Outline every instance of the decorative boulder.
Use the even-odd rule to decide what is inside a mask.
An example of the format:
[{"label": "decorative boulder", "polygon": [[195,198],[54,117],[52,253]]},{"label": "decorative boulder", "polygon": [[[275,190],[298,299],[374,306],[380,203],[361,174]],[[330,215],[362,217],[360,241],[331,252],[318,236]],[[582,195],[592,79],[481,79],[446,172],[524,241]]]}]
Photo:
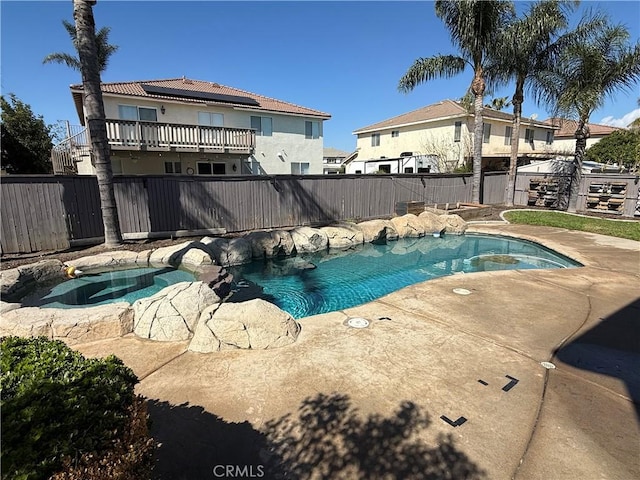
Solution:
[{"label": "decorative boulder", "polygon": [[287,256],[292,255],[295,251],[295,245],[289,232],[281,230],[266,232],[250,232],[245,238],[251,244],[252,254],[253,258],[272,258],[283,255]]},{"label": "decorative boulder", "polygon": [[59,339],[70,345],[109,338],[121,337],[133,331],[133,316],[128,304],[124,302],[77,309],[40,308],[34,307],[22,308],[3,313],[0,335],[13,335],[25,337],[38,336],[45,336],[51,339]]},{"label": "decorative boulder", "polygon": [[400,238],[411,237],[421,237],[425,235],[425,230],[423,225],[416,215],[412,214],[408,214],[401,216],[392,218],[391,221],[397,232]]},{"label": "decorative boulder", "polygon": [[311,253],[328,249],[328,238],[326,233],[320,229],[317,229],[304,226],[306,227],[300,227],[293,229],[290,233],[298,253]]},{"label": "decorative boulder", "polygon": [[213,261],[206,246],[199,242],[193,241],[189,241],[178,245],[160,248],[152,252],[149,258],[149,264],[167,264],[176,267],[183,265],[194,267],[198,267],[202,265],[212,265]]},{"label": "decorative boulder", "polygon": [[256,299],[245,302],[239,303],[226,303],[206,309],[202,314],[193,338],[190,343],[189,350],[204,353],[228,349],[265,349],[281,347],[295,342],[300,331],[300,325],[287,313],[270,303],[260,299]]},{"label": "decorative boulder", "polygon": [[467,223],[458,215],[454,214],[449,214],[445,215],[441,215],[440,219],[445,222],[446,226],[445,228],[445,232],[451,234],[462,234],[466,231],[467,227]]},{"label": "decorative boulder", "polygon": [[221,300],[214,291],[202,282],[181,282],[165,288],[151,297],[138,300],[132,306],[134,314],[134,333],[140,337],[160,341],[178,341],[190,339],[201,312],[207,307]]},{"label": "decorative boulder", "polygon": [[211,288],[218,297],[223,300],[229,296],[231,292],[231,284],[233,280],[233,276],[228,271],[222,267],[217,265],[210,265],[212,266],[201,267],[198,278],[210,288]]},{"label": "decorative boulder", "polygon": [[218,264],[224,266],[231,266],[249,263],[252,261],[252,250],[251,243],[246,239],[241,237],[239,238],[227,239],[216,237],[205,237],[200,241],[210,250]]},{"label": "decorative boulder", "polygon": [[392,222],[385,220],[371,220],[359,223],[356,226],[362,231],[365,243],[384,243],[398,239],[398,234]]},{"label": "decorative boulder", "polygon": [[363,232],[352,225],[345,224],[328,226],[319,229],[327,235],[329,248],[340,248],[338,249],[348,248],[355,245],[362,245],[364,242],[364,237]]},{"label": "decorative boulder", "polygon": [[91,269],[103,267],[110,267],[128,265],[142,265],[147,266],[151,250],[140,252],[135,252],[124,250],[122,251],[116,251],[101,253],[96,255],[79,258],[68,262],[67,265],[75,267],[79,269]]},{"label": "decorative boulder", "polygon": [[34,289],[40,286],[56,280],[60,280],[64,278],[63,267],[63,263],[58,260],[44,260],[39,262],[22,266],[12,269],[5,270],[0,272],[0,295],[3,301],[18,301],[25,295]]},{"label": "decorative boulder", "polygon": [[421,223],[424,228],[427,235],[431,233],[443,233],[446,227],[446,223],[442,220],[441,216],[434,213],[425,211],[418,215],[418,219]]}]

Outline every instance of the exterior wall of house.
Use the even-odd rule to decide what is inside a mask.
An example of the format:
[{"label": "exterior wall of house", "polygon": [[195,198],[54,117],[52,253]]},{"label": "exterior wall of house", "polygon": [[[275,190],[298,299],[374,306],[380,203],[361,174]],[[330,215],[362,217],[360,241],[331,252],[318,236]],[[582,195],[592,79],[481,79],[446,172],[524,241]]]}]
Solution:
[{"label": "exterior wall of house", "polygon": [[[562,137],[564,138],[555,139],[553,145],[553,151],[559,154],[573,155],[575,153],[576,141],[574,137],[568,138]],[[586,148],[589,148],[600,141],[600,140],[605,137],[599,136],[595,137],[590,137],[587,139]]]},{"label": "exterior wall of house", "polygon": [[[469,128],[464,118],[447,120],[407,126],[388,128],[374,132],[365,133],[357,135],[358,158],[362,160],[371,159],[379,159],[380,157],[395,158],[399,157],[401,153],[410,152],[417,154],[428,154],[442,157],[446,156],[447,161],[461,163],[471,150],[469,148]],[[455,121],[462,121],[461,132],[461,138],[459,142],[454,141]],[[372,133],[380,133],[380,141],[378,146],[372,146]],[[392,136],[392,131],[398,131],[397,137]]]},{"label": "exterior wall of house", "polygon": [[[440,160],[441,170],[451,169],[463,163],[465,158],[473,156],[473,121],[460,117],[435,122],[431,122],[405,127],[393,127],[378,131],[361,134],[357,135],[358,158],[362,160],[375,159],[382,157],[394,158],[399,156],[402,152],[412,152],[418,154],[436,155]],[[555,150],[554,144],[547,144],[547,132],[552,130],[537,126],[533,127],[523,124],[520,129],[519,156],[543,154],[547,154]],[[511,150],[509,142],[505,142],[507,127],[511,127],[511,122],[492,119],[486,119],[485,124],[491,125],[491,129],[488,143],[483,143],[483,157],[509,157]],[[372,146],[372,133],[380,133],[380,146]],[[455,140],[455,122],[461,122],[460,141]],[[533,142],[525,141],[526,129],[533,129]],[[398,135],[393,137],[391,131],[398,131]]]},{"label": "exterior wall of house", "polygon": [[[218,113],[223,115],[223,127],[242,128],[251,128],[251,116],[268,117],[272,119],[272,134],[266,137],[257,132],[255,153],[248,158],[242,159],[236,154],[221,154],[174,152],[142,152],[137,150],[127,151],[119,150],[114,152],[114,173],[129,174],[165,174],[164,161],[181,162],[182,174],[198,173],[197,162],[225,163],[226,174],[283,174],[300,173],[321,174],[323,170],[323,119],[271,113],[262,111],[239,110],[228,108],[193,105],[178,102],[166,101],[159,102],[111,95],[104,95],[105,112],[107,119],[119,119],[119,104],[157,109],[157,122],[198,125],[198,112]],[[310,139],[306,138],[305,121],[319,122],[319,137]],[[86,174],[95,174],[95,170],[87,160],[77,164],[79,173]],[[247,169],[240,162],[251,165]],[[160,112],[163,105],[166,113]]]}]

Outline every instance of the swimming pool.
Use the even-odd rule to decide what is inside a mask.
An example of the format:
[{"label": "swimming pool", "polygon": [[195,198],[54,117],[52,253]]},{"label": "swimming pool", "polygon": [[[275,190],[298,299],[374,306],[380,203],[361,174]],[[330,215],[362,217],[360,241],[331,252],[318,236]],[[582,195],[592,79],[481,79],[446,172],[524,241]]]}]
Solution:
[{"label": "swimming pool", "polygon": [[474,234],[457,236],[405,238],[383,245],[366,244],[346,251],[333,251],[262,261],[255,261],[250,264],[229,268],[236,282],[234,293],[228,301],[242,301],[252,298],[262,298],[275,304],[296,318],[340,310],[365,303],[407,286],[431,279],[458,273],[513,269],[568,268],[577,267],[581,264],[533,242],[504,237]]},{"label": "swimming pool", "polygon": [[153,295],[169,285],[186,281],[196,281],[193,273],[169,267],[164,268],[141,268],[125,269],[96,272],[88,272],[77,278],[64,281],[44,291],[39,291],[22,300],[23,306],[37,306],[47,308],[77,308],[100,305],[117,302],[127,302],[131,304],[137,300]]}]

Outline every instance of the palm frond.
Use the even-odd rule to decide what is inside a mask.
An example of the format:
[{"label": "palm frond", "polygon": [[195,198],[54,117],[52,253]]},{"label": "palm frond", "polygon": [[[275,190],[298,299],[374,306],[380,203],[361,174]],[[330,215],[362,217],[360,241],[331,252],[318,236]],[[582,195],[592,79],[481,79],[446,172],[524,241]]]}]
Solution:
[{"label": "palm frond", "polygon": [[418,85],[427,81],[439,78],[450,78],[464,71],[466,63],[464,59],[460,57],[452,55],[437,55],[437,56],[426,58],[420,58],[416,60],[399,81],[398,89],[402,92],[408,92],[414,89]]},{"label": "palm frond", "polygon": [[80,71],[80,63],[79,59],[68,54],[64,53],[54,53],[48,55],[43,59],[43,63],[57,63],[66,65],[68,67]]}]

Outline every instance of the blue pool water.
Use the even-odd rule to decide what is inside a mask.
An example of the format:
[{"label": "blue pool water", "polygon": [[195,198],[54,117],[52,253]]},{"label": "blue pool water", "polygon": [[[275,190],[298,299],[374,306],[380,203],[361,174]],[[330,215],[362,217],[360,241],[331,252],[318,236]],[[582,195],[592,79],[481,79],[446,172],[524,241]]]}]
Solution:
[{"label": "blue pool water", "polygon": [[137,300],[153,295],[169,285],[186,281],[194,281],[195,277],[192,273],[172,268],[136,268],[124,270],[115,270],[99,273],[86,273],[78,278],[65,281],[46,291],[25,300],[23,304],[51,308],[75,308],[100,305],[117,302],[127,302],[131,304]]},{"label": "blue pool water", "polygon": [[582,266],[570,259],[534,243],[503,237],[480,235],[464,235],[460,236],[426,237],[418,239],[402,239],[383,245],[366,244],[346,251],[333,251],[265,261],[257,261],[247,265],[230,268],[236,282],[236,291],[229,301],[240,301],[257,297],[270,301],[297,318],[339,310],[365,303],[412,284],[452,274],[511,269],[566,268]]}]

